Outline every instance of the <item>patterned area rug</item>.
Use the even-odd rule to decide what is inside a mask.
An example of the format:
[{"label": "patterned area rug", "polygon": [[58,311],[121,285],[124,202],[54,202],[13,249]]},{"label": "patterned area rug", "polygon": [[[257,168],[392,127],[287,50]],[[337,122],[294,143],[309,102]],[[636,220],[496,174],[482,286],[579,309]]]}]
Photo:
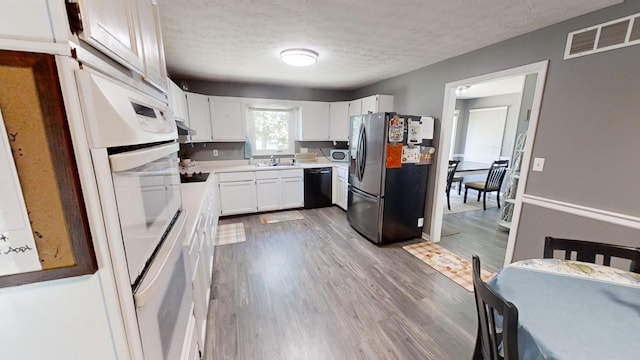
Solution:
[{"label": "patterned area rug", "polygon": [[246,241],[244,226],[242,223],[233,223],[231,224],[227,224],[219,225],[217,230],[216,241],[216,246],[224,245],[242,242]]},{"label": "patterned area rug", "polygon": [[[473,291],[472,268],[472,263],[445,249],[436,244],[428,242],[422,242],[416,244],[408,245],[402,247],[407,251],[438,271],[448,278],[469,291]],[[495,274],[482,269],[481,276],[484,281],[487,281]]]},{"label": "patterned area rug", "polygon": [[281,222],[304,219],[304,217],[297,209],[292,211],[276,212],[264,214],[260,216],[260,220],[262,224],[278,223]]},{"label": "patterned area rug", "polygon": [[[482,210],[482,198],[478,201],[476,201],[477,197],[477,193],[474,191],[470,192],[467,197],[467,203],[463,203],[464,197],[464,192],[458,197],[457,192],[452,189],[450,196],[451,210],[448,210],[446,203],[446,196],[445,194],[444,207],[444,215],[449,214],[465,212],[469,211]],[[496,197],[494,192],[493,196],[487,198],[487,209],[497,207]]]}]

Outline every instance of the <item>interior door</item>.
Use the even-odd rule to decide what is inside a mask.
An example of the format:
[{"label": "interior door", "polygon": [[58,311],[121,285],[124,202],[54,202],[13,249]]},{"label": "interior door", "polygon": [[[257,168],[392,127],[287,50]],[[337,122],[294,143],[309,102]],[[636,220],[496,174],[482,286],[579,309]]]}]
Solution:
[{"label": "interior door", "polygon": [[464,156],[464,161],[488,164],[500,158],[501,151],[506,121],[507,107],[495,107],[497,108],[475,109],[470,110],[468,122]]}]

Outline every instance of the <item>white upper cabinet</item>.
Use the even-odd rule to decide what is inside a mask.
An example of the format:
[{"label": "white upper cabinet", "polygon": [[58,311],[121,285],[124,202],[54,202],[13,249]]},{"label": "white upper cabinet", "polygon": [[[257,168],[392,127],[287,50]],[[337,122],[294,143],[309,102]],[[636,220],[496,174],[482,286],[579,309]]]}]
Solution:
[{"label": "white upper cabinet", "polygon": [[300,123],[299,140],[310,141],[326,141],[330,139],[329,134],[329,103],[327,102],[301,101],[300,104],[301,111],[300,118]]},{"label": "white upper cabinet", "polygon": [[330,122],[329,126],[330,134],[329,139],[336,141],[347,141],[349,134],[349,102],[333,102],[329,104],[330,110]]},{"label": "white upper cabinet", "polygon": [[358,100],[353,100],[349,102],[349,117],[356,115],[360,115],[363,113],[362,110],[362,99],[356,99]]},{"label": "white upper cabinet", "polygon": [[178,85],[173,82],[174,81],[169,80],[169,98],[170,106],[172,110],[174,118],[184,121],[186,123],[188,123],[188,113],[186,96],[184,92]]},{"label": "white upper cabinet", "polygon": [[137,9],[140,23],[140,37],[142,44],[142,49],[144,64],[144,76],[148,82],[162,90],[167,90],[167,75],[162,40],[158,6],[155,0],[136,0],[138,7]]},{"label": "white upper cabinet", "polygon": [[362,107],[361,111],[362,114],[382,112],[389,112],[393,111],[393,96],[387,95],[371,95],[373,96],[366,97],[362,99]]},{"label": "white upper cabinet", "polygon": [[194,93],[186,93],[188,111],[189,125],[190,128],[196,131],[196,135],[192,135],[192,142],[208,142],[212,141],[212,135],[210,115],[209,98],[208,96]]},{"label": "white upper cabinet", "polygon": [[79,0],[83,30],[77,35],[83,40],[129,68],[141,74],[144,72],[141,41],[137,35],[139,26],[137,14],[137,7],[135,2],[130,0]]},{"label": "white upper cabinet", "polygon": [[20,0],[3,0],[0,5],[0,37],[10,39],[47,42],[54,42],[55,38],[50,20],[49,7],[54,4],[46,4],[46,1],[37,1],[39,2]]},{"label": "white upper cabinet", "polygon": [[212,137],[214,141],[245,141],[246,137],[245,122],[243,107],[241,100],[237,98],[221,97],[211,96],[209,100],[212,128]]}]

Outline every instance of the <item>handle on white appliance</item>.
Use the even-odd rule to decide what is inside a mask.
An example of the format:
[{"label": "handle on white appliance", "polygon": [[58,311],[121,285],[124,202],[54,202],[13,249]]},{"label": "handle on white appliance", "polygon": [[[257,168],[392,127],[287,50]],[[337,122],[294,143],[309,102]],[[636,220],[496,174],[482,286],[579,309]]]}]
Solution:
[{"label": "handle on white appliance", "polygon": [[135,303],[136,307],[140,308],[144,306],[149,299],[153,296],[155,291],[164,279],[166,280],[169,273],[172,269],[169,269],[167,264],[174,251],[183,251],[183,241],[180,242],[181,236],[184,232],[184,228],[186,221],[187,215],[184,210],[176,220],[171,231],[152,262],[147,273],[143,279],[134,295]]},{"label": "handle on white appliance", "polygon": [[178,152],[179,148],[179,143],[170,143],[166,144],[117,154],[110,155],[109,159],[112,171],[116,172],[129,170],[143,165],[171,154]]}]

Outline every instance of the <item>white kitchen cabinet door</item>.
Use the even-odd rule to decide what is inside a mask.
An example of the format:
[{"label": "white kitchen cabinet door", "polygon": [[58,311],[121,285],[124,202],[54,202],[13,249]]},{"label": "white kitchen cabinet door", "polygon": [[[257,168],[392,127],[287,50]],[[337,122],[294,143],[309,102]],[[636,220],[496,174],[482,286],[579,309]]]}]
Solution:
[{"label": "white kitchen cabinet door", "polygon": [[212,141],[212,137],[209,102],[208,96],[194,93],[186,93],[189,123],[190,128],[196,131],[196,135],[192,135],[192,142],[203,142]]},{"label": "white kitchen cabinet door", "polygon": [[189,122],[188,117],[187,102],[185,92],[177,85],[173,81],[169,80],[169,100],[171,108],[172,109],[174,118],[181,120],[187,123]]},{"label": "white kitchen cabinet door", "polygon": [[349,102],[349,117],[363,114],[362,109],[362,99],[358,99]]},{"label": "white kitchen cabinet door", "polygon": [[221,215],[227,215],[248,213],[252,213],[256,212],[256,185],[254,180],[245,180],[247,181],[227,182],[220,182],[219,186],[220,192]]},{"label": "white kitchen cabinet door", "polygon": [[245,122],[243,108],[241,100],[236,98],[215,97],[211,97],[209,102],[212,126],[212,136],[214,141],[245,141],[246,137]]},{"label": "white kitchen cabinet door", "polygon": [[140,37],[142,44],[142,51],[144,63],[144,76],[147,81],[161,90],[167,91],[167,75],[164,54],[158,6],[156,0],[136,0],[138,8],[137,8],[140,25]]},{"label": "white kitchen cabinet door", "polygon": [[372,95],[362,99],[362,114],[384,112],[393,112],[393,96],[387,95]]},{"label": "white kitchen cabinet door", "polygon": [[349,102],[331,102],[330,105],[330,123],[329,127],[330,131],[330,140],[339,141],[348,141],[349,133]]},{"label": "white kitchen cabinet door", "polygon": [[281,207],[281,183],[280,179],[262,179],[256,181],[257,207],[258,211],[264,211],[279,210]]},{"label": "white kitchen cabinet door", "polygon": [[193,305],[192,308],[192,314],[189,319],[181,356],[180,360],[200,360],[200,351],[204,352],[204,349],[199,349],[197,341],[196,321],[193,312]]},{"label": "white kitchen cabinet door", "polygon": [[282,209],[302,207],[304,206],[304,186],[303,177],[293,177],[289,178],[282,178]]},{"label": "white kitchen cabinet door", "polygon": [[345,210],[347,210],[347,195],[348,197],[347,186],[348,186],[346,174],[347,170],[343,168],[335,168],[337,174],[336,177],[336,182],[337,182],[335,187],[336,191],[336,199],[335,203],[340,207]]},{"label": "white kitchen cabinet door", "polygon": [[300,132],[299,140],[310,141],[325,141],[329,140],[329,103],[325,102],[319,102],[305,101],[301,103]]},{"label": "white kitchen cabinet door", "polygon": [[142,74],[144,73],[141,41],[137,35],[139,27],[136,5],[135,1],[125,0],[79,0],[83,30],[77,35],[83,40],[132,70]]},{"label": "white kitchen cabinet door", "polygon": [[3,0],[0,4],[0,37],[7,39],[27,40],[45,42],[54,42],[55,38],[48,8],[54,4],[47,4],[45,0],[36,2],[21,0]]}]

